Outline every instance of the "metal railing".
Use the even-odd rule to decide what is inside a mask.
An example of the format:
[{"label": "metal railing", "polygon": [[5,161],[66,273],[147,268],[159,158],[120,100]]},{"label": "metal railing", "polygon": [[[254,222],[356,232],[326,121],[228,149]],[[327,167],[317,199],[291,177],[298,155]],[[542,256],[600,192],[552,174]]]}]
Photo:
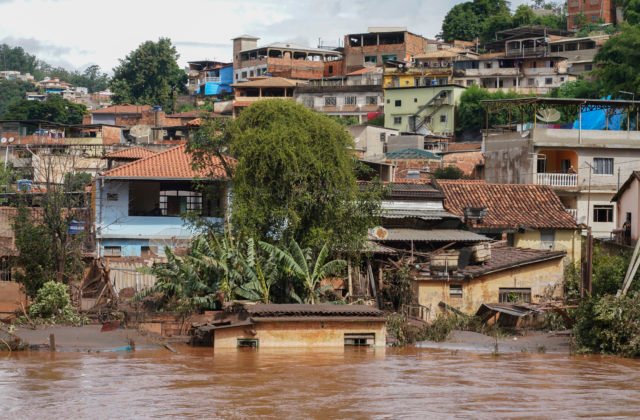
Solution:
[{"label": "metal railing", "polygon": [[555,187],[577,187],[577,174],[561,173],[538,173],[536,179],[536,184],[541,185],[547,185]]}]

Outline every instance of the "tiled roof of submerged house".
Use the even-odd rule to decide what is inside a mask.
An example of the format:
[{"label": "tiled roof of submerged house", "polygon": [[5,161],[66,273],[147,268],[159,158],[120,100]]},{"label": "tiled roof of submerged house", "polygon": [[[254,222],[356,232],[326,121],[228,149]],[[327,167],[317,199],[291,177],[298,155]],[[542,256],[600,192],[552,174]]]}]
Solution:
[{"label": "tiled roof of submerged house", "polygon": [[[203,170],[195,170],[192,165],[193,163],[192,157],[186,150],[186,145],[181,145],[153,155],[115,168],[107,171],[102,174],[105,178],[126,179],[166,179],[181,180],[204,179],[212,178],[217,179],[224,179],[228,177],[221,161],[217,158],[212,158],[211,166]],[[228,164],[235,167],[236,160],[228,156]]]},{"label": "tiled roof of submerged house", "polygon": [[479,265],[470,265],[458,270],[457,274],[465,278],[473,278],[496,272],[541,262],[562,258],[566,255],[566,251],[557,251],[530,249],[510,247],[503,243],[493,243],[491,249],[491,257],[486,263]]},{"label": "tiled roof of submerged house", "polygon": [[487,213],[481,222],[477,222],[473,227],[477,229],[512,229],[521,228],[544,229],[576,229],[577,225],[573,218],[565,209],[559,198],[550,187],[540,185],[492,184],[481,181],[457,180],[438,180],[437,183],[445,195],[444,206],[446,210],[458,216],[464,217],[464,208],[487,208]]}]

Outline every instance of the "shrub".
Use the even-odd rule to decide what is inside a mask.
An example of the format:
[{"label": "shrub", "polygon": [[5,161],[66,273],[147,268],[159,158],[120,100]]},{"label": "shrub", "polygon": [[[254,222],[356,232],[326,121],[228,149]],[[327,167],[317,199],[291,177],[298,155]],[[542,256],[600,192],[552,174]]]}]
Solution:
[{"label": "shrub", "polygon": [[594,298],[584,301],[577,310],[577,320],[573,330],[576,347],[579,352],[591,352],[616,354],[628,357],[640,357],[640,293],[633,293],[627,296],[617,297],[610,295],[599,298]]},{"label": "shrub", "polygon": [[70,300],[68,292],[68,286],[54,281],[48,281],[38,290],[35,302],[29,307],[29,315],[40,323],[63,324],[81,325],[87,321],[79,315],[73,307]]}]

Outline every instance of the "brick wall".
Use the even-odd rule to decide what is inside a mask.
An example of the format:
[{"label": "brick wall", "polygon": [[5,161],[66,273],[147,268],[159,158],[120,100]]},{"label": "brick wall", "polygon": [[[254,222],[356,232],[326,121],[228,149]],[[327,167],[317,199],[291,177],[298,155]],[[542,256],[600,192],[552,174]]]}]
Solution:
[{"label": "brick wall", "polygon": [[382,55],[396,55],[398,60],[410,60],[410,57],[425,52],[429,41],[424,37],[407,32],[404,32],[404,43],[398,44],[377,45],[352,47],[349,42],[349,35],[345,36],[344,50],[345,72],[349,73],[363,67],[365,56],[377,56],[377,65],[382,64]]},{"label": "brick wall", "polygon": [[568,29],[573,29],[577,28],[576,21],[580,13],[584,14],[587,23],[593,23],[598,22],[601,18],[604,23],[615,23],[615,5],[613,0],[569,0],[567,5],[568,9],[568,19],[567,21]]}]

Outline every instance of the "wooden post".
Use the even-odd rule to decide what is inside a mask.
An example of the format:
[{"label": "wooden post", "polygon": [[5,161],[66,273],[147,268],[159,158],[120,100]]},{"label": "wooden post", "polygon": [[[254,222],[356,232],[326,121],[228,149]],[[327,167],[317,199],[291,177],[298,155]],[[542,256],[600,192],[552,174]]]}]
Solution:
[{"label": "wooden post", "polygon": [[347,263],[348,273],[348,295],[351,296],[353,295],[353,290],[352,273],[351,260],[349,259]]},{"label": "wooden post", "polygon": [[50,352],[55,352],[56,350],[55,336],[54,334],[50,334],[49,339]]}]

